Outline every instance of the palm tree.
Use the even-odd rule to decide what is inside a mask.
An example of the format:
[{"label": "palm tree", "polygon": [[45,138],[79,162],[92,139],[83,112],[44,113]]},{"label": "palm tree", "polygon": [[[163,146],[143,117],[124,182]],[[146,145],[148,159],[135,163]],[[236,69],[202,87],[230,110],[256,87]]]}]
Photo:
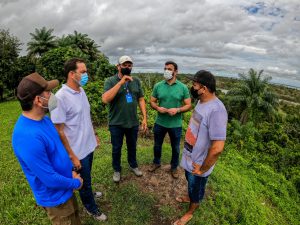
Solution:
[{"label": "palm tree", "polygon": [[262,77],[263,69],[257,73],[254,69],[250,69],[247,75],[243,74],[239,74],[241,81],[238,85],[228,92],[227,95],[229,98],[230,106],[231,110],[238,110],[240,113],[240,120],[244,125],[251,118],[254,122],[258,119],[263,117],[265,119],[271,119],[275,113],[277,109],[278,103],[278,99],[276,95],[270,90],[269,85],[269,81],[273,78],[269,77]]},{"label": "palm tree", "polygon": [[55,30],[53,29],[51,29],[47,30],[46,27],[44,27],[40,29],[35,28],[35,33],[30,33],[31,37],[31,41],[27,43],[28,49],[27,47],[28,55],[32,57],[38,56],[39,57],[43,55],[44,53],[57,46],[57,44],[56,37],[51,33]]},{"label": "palm tree", "polygon": [[81,51],[89,56],[91,60],[95,60],[100,54],[101,52],[97,49],[101,46],[99,46],[95,43],[96,42],[87,36],[89,35],[78,32],[75,29],[74,34],[70,34],[65,37],[64,35],[58,42],[59,46],[63,47],[70,46],[74,48],[75,47],[79,48]]}]

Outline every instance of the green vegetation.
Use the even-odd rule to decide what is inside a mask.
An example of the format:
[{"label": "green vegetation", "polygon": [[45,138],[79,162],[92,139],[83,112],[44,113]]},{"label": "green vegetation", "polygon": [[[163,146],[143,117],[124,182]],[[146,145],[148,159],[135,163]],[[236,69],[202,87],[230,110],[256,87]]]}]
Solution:
[{"label": "green vegetation", "polygon": [[[287,87],[282,85],[276,85],[272,84],[270,85],[272,89],[276,94],[280,100],[284,100],[288,101],[292,103],[300,103],[300,91],[296,89]],[[217,86],[218,88],[226,90],[230,90],[238,84],[239,80],[240,79],[235,78],[219,77],[217,77]]]},{"label": "green vegetation", "polygon": [[14,88],[14,86],[15,82],[13,82],[14,78],[15,68],[13,65],[16,63],[20,49],[21,44],[17,37],[11,36],[8,30],[6,30],[0,29],[0,41],[1,45],[0,58],[0,74],[1,72],[0,81],[0,101],[3,101],[5,97],[6,92],[11,92]]},{"label": "green vegetation", "polygon": [[[300,150],[300,91],[280,86],[275,86],[268,83],[270,79],[262,77],[262,71],[258,72],[250,69],[249,73],[241,75],[241,80],[229,78],[217,78],[218,97],[224,102],[229,114],[229,120],[225,150],[209,180],[206,198],[190,224],[299,224],[300,218]],[[34,71],[38,71],[47,79],[57,79],[64,82],[63,65],[66,60],[72,57],[85,58],[91,81],[84,87],[90,101],[92,118],[101,140],[100,147],[96,150],[93,171],[94,188],[104,192],[104,197],[98,201],[109,217],[107,224],[169,224],[186,211],[187,205],[182,206],[171,204],[171,199],[166,197],[162,204],[157,194],[164,192],[167,184],[161,185],[158,193],[148,193],[145,183],[149,177],[135,179],[127,168],[126,153],[122,155],[123,173],[123,182],[119,186],[112,183],[111,150],[110,138],[107,126],[108,109],[101,101],[104,79],[116,72],[116,67],[110,64],[107,57],[98,50],[98,46],[88,35],[77,32],[61,37],[52,36],[53,30],[44,27],[31,34],[32,39],[28,44],[28,56],[19,57],[19,40],[10,34],[8,30],[0,30],[0,40],[3,45],[3,50],[0,54],[0,101],[13,100],[0,103],[0,147],[0,172],[0,224],[49,224],[46,214],[42,208],[36,206],[28,184],[12,150],[11,137],[14,125],[21,111],[18,103],[15,99],[15,90],[19,81],[25,76]],[[152,162],[153,141],[151,134],[157,112],[151,109],[149,102],[154,84],[162,79],[161,73],[152,74],[133,74],[141,79],[147,105],[149,135],[138,139],[138,158],[140,165],[144,168]],[[170,145],[165,142],[162,163],[168,164],[170,157]],[[86,215],[81,204],[81,214],[84,224],[98,224],[94,220]],[[183,128],[186,129],[192,112],[184,113]],[[183,73],[177,77],[190,87],[191,83]],[[186,192],[186,187],[182,187],[182,193]],[[229,90],[227,94],[219,89]]]},{"label": "green vegetation", "polygon": [[[237,136],[232,136],[233,126],[229,126],[229,138],[226,148],[210,178],[207,189],[208,195],[190,223],[192,224],[299,224],[300,200],[294,185],[284,177],[281,173],[275,172],[273,168],[260,160],[249,157],[251,150],[250,144],[252,139],[246,140],[241,138],[237,141],[240,145],[233,143]],[[106,126],[100,126],[96,129],[101,139],[100,148],[96,150],[93,171],[93,180],[95,189],[104,192],[104,197],[98,202],[109,217],[109,221],[104,224],[169,224],[173,221],[187,209],[187,205],[178,208],[168,204],[158,205],[159,199],[153,194],[149,194],[146,190],[137,185],[127,167],[126,154],[122,155],[122,163],[124,167],[123,176],[125,181],[119,185],[115,185],[112,180],[110,136]],[[11,148],[11,135],[14,124],[20,113],[20,108],[17,101],[0,103],[0,115],[2,119],[0,125],[1,135],[0,139],[1,149],[0,160],[1,180],[0,191],[1,195],[0,204],[1,209],[0,218],[0,224],[49,224],[46,214],[42,208],[35,206],[35,202],[28,184]],[[142,165],[151,163],[153,140],[140,137],[138,143],[138,161]],[[84,213],[82,205],[80,205],[81,213],[84,224],[99,224]],[[168,163],[170,158],[170,148],[167,142],[164,146],[163,163]],[[247,126],[247,131],[240,131],[246,135],[252,133],[250,125],[240,125]],[[163,186],[160,191],[165,191]]]},{"label": "green vegetation", "polygon": [[243,74],[240,74],[241,81],[234,87],[228,92],[227,96],[229,99],[229,110],[236,113],[234,117],[238,116],[243,124],[249,120],[254,121],[258,121],[262,119],[262,118],[266,119],[271,120],[275,114],[278,103],[277,97],[272,90],[270,90],[268,83],[271,77],[262,78],[262,70],[258,73],[251,68],[247,75]]},{"label": "green vegetation", "polygon": [[0,29],[0,41],[1,45],[0,58],[0,101],[14,99],[16,95],[15,91],[18,84],[23,77],[35,71],[41,74],[47,79],[57,79],[61,82],[65,82],[65,77],[63,71],[63,64],[69,59],[75,57],[80,57],[84,59],[87,65],[91,80],[96,80],[103,79],[114,74],[116,70],[115,66],[110,64],[107,57],[98,49],[99,46],[86,34],[80,33],[74,30],[74,34],[70,34],[66,36],[58,37],[53,35],[54,30],[44,27],[40,29],[36,28],[34,33],[30,33],[31,39],[27,44],[27,56],[19,56],[21,43],[18,38],[10,34],[8,30],[4,30]]},{"label": "green vegetation", "polygon": [[27,47],[28,55],[31,57],[39,57],[41,56],[48,51],[56,47],[56,45],[55,36],[53,35],[52,34],[54,30],[55,29],[51,29],[47,30],[46,27],[42,27],[44,28],[38,29],[36,28],[34,33],[30,33],[31,39],[31,41],[27,43],[28,49]]}]

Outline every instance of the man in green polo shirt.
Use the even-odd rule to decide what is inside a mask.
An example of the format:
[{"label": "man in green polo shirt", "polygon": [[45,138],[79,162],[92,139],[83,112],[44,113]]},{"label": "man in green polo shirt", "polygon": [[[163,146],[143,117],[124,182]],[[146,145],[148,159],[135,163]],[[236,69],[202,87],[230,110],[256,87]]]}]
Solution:
[{"label": "man in green polo shirt", "polygon": [[191,106],[191,100],[187,86],[181,82],[176,78],[178,71],[178,67],[176,63],[172,61],[168,61],[165,63],[164,74],[164,80],[157,83],[154,87],[150,102],[152,108],[158,111],[156,120],[153,131],[154,131],[154,156],[153,165],[149,169],[150,172],[153,172],[160,167],[160,162],[162,150],[162,146],[166,133],[168,133],[170,138],[172,150],[171,169],[171,173],[174,179],[178,179],[178,173],[177,168],[179,163],[180,143],[181,136],[182,130],[182,113],[190,110]]},{"label": "man in green polo shirt", "polygon": [[125,134],[127,146],[127,158],[131,169],[136,176],[142,176],[142,172],[139,170],[136,158],[136,145],[139,127],[139,122],[137,114],[137,108],[138,104],[143,115],[143,120],[141,125],[144,132],[147,128],[146,108],[143,91],[142,90],[140,81],[136,78],[130,76],[133,64],[132,59],[128,56],[121,56],[117,64],[118,73],[115,75],[107,79],[104,84],[104,93],[102,96],[102,102],[109,105],[109,129],[111,134],[112,152],[112,163],[114,171],[113,180],[115,182],[119,182],[121,177],[121,151],[123,143],[123,139]]}]

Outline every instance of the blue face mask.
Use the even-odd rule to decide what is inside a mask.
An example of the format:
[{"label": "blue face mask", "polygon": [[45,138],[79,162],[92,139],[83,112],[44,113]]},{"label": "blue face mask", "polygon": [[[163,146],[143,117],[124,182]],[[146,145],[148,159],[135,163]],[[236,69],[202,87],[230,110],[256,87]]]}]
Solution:
[{"label": "blue face mask", "polygon": [[87,73],[83,73],[81,76],[81,80],[79,82],[80,87],[81,86],[85,86],[87,84],[88,80],[88,74]]}]

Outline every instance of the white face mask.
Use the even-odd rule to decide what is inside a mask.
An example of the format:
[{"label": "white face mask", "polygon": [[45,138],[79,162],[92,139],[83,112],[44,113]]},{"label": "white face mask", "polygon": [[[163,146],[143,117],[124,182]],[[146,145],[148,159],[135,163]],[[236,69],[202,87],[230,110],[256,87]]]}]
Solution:
[{"label": "white face mask", "polygon": [[38,96],[46,100],[48,100],[48,107],[42,107],[48,109],[50,112],[56,108],[57,106],[57,100],[56,96],[52,93],[51,92],[49,99],[45,98],[46,97]]},{"label": "white face mask", "polygon": [[173,72],[169,70],[165,70],[164,73],[164,75],[163,75],[166,80],[169,80],[173,78]]}]

